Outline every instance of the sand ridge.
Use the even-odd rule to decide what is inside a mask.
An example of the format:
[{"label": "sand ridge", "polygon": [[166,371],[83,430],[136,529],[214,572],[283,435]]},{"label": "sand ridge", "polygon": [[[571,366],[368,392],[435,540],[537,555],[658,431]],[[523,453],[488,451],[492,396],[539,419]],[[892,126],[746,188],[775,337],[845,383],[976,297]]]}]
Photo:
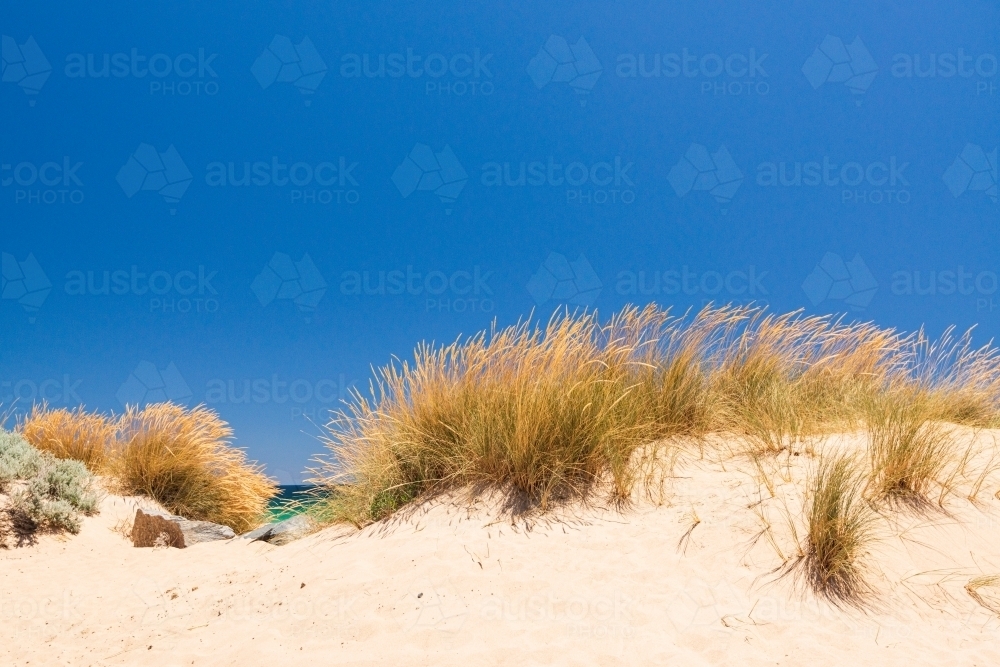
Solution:
[{"label": "sand ridge", "polygon": [[439,498],[365,530],[332,528],[281,548],[243,540],[195,545],[188,549],[135,549],[117,530],[141,501],[109,495],[77,537],[42,536],[34,547],[0,551],[0,663],[14,665],[271,665],[314,664],[517,665],[857,665],[1000,665],[1000,616],[974,601],[963,588],[972,576],[1000,572],[1000,502],[985,485],[977,503],[950,497],[942,511],[920,516],[895,513],[882,521],[880,538],[871,555],[871,579],[880,596],[868,610],[837,609],[776,572],[784,558],[794,557],[796,522],[801,514],[801,485],[812,457],[785,453],[768,463],[774,498],[746,460],[688,456],[680,461],[660,503],[641,498],[629,510],[576,506],[529,520],[498,519],[490,501],[467,504],[462,497]]}]

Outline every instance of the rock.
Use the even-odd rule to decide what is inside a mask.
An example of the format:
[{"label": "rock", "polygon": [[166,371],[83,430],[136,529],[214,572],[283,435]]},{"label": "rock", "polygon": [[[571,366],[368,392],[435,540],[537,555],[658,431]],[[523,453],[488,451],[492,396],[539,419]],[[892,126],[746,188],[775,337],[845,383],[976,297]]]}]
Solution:
[{"label": "rock", "polygon": [[305,514],[300,514],[286,520],[265,525],[243,535],[241,537],[254,541],[263,541],[278,546],[286,544],[306,536],[315,531],[317,527],[316,522]]},{"label": "rock", "polygon": [[156,511],[146,511],[139,509],[136,513],[132,529],[132,539],[135,547],[171,546],[181,549],[202,542],[232,539],[235,535],[232,529],[226,526],[205,521],[191,521],[178,516]]},{"label": "rock", "polygon": [[270,523],[259,527],[249,532],[243,534],[239,537],[253,541],[258,541],[263,540],[270,535],[271,530],[278,524],[276,523]]}]

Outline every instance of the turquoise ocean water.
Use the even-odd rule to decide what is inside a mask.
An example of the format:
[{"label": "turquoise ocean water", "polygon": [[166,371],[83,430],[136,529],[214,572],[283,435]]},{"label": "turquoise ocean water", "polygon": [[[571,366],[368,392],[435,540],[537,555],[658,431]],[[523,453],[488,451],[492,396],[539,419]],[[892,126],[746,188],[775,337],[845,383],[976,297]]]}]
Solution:
[{"label": "turquoise ocean water", "polygon": [[279,487],[279,492],[269,501],[268,511],[274,521],[280,521],[291,517],[303,512],[307,509],[311,499],[308,492],[315,487],[308,485],[286,485]]}]

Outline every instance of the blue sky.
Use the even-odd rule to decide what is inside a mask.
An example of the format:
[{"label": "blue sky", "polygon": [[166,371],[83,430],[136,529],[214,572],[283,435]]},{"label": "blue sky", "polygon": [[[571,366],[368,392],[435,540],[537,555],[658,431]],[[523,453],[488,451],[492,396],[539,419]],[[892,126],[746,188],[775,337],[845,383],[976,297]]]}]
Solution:
[{"label": "blue sky", "polygon": [[283,482],[300,481],[329,409],[393,355],[406,356],[418,340],[442,341],[568,304],[610,312],[627,303],[657,302],[683,309],[706,302],[757,301],[779,311],[834,312],[908,330],[977,326],[977,342],[995,337],[1000,310],[996,149],[1000,141],[999,8],[994,3],[776,2],[575,3],[544,7],[517,1],[481,8],[458,3],[403,8],[383,3],[193,3],[162,8],[116,2],[98,8],[39,2],[8,7],[2,24],[4,73],[0,91],[0,250],[4,255],[0,326],[0,401],[23,408],[33,400],[105,410],[162,397],[211,405],[234,425],[238,442]]}]

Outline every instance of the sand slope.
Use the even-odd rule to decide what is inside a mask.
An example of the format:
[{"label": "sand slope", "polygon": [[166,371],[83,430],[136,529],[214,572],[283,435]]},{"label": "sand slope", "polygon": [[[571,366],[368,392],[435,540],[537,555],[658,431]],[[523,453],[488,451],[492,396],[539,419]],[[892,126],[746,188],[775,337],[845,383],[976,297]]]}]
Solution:
[{"label": "sand slope", "polygon": [[[949,499],[944,512],[922,517],[899,515],[882,522],[882,537],[872,557],[872,582],[881,591],[876,610],[839,611],[796,588],[792,579],[767,575],[796,549],[783,506],[794,520],[800,513],[799,489],[810,459],[804,454],[773,461],[774,499],[747,463],[685,459],[678,468],[662,505],[643,501],[625,515],[597,507],[579,508],[533,524],[498,521],[485,503],[463,508],[455,499],[428,504],[395,521],[360,532],[332,529],[283,547],[241,541],[197,545],[188,549],[136,549],[112,528],[134,512],[135,499],[106,498],[100,516],[87,519],[80,535],[69,538],[44,537],[33,547],[0,551],[0,664],[7,665],[471,665],[1000,665],[1000,616],[978,605],[962,588],[972,576],[1000,573],[1000,504],[987,484],[977,506],[963,499]],[[701,521],[679,547],[696,514]]]}]

